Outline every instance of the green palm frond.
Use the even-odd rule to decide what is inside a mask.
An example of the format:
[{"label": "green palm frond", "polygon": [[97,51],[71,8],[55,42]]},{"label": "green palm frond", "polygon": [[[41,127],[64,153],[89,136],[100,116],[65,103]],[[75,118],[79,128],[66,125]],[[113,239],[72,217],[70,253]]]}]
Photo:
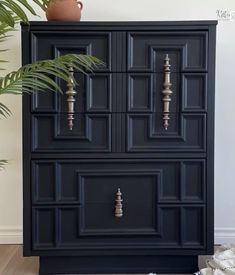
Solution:
[{"label": "green palm frond", "polygon": [[28,20],[27,16],[24,10],[24,8],[34,15],[36,15],[36,13],[32,7],[29,4],[27,0],[0,0],[0,13],[1,23],[4,23],[9,26],[13,28],[14,28],[16,22],[15,17],[16,16],[21,20],[26,23]]},{"label": "green palm frond", "polygon": [[58,57],[52,60],[44,60],[35,62],[35,63],[26,65],[20,68],[18,71],[9,73],[4,77],[0,79],[0,95],[5,94],[22,94],[22,92],[26,92],[31,93],[36,90],[40,90],[43,91],[48,90],[63,92],[53,77],[57,77],[67,82],[72,80],[75,84],[75,80],[71,75],[68,70],[69,67],[73,67],[77,72],[87,73],[87,71],[91,71],[98,66],[103,65],[103,62],[93,56],[85,55],[68,54],[63,56]]},{"label": "green palm frond", "polygon": [[6,117],[11,115],[11,111],[10,110],[7,106],[0,102],[0,115],[5,117],[6,119]]},{"label": "green palm frond", "polygon": [[[28,2],[28,0],[0,0],[0,13],[1,23],[4,23],[13,28],[15,26],[16,22],[14,18],[15,15],[21,20],[27,24],[28,20],[26,13],[24,9],[28,11],[32,14],[36,16],[36,12]],[[48,4],[49,0],[33,0],[34,4],[35,3],[44,10],[46,9]]]},{"label": "green palm frond", "polygon": [[[11,31],[16,30],[12,27],[11,27],[5,23],[3,22],[1,22],[0,25],[0,35],[1,39],[2,37],[6,38],[7,37],[6,34],[7,33]],[[14,22],[18,22],[18,18],[17,20]],[[8,36],[9,38],[9,35]]]},{"label": "green palm frond", "polygon": [[[11,27],[5,23],[0,20],[1,21],[0,26],[0,43],[4,42],[8,38],[12,36],[12,35],[7,34],[10,32],[15,31],[17,30],[13,27]],[[15,23],[17,23],[21,20],[16,16],[13,16],[13,18],[15,21]],[[0,53],[2,53],[8,51],[8,49],[0,49]],[[0,63],[4,63],[8,62],[8,61],[1,59],[0,58]],[[0,70],[4,70],[4,68],[0,68]]]},{"label": "green palm frond", "polygon": [[0,160],[0,170],[4,169],[4,165],[5,165],[9,162],[6,160]]}]

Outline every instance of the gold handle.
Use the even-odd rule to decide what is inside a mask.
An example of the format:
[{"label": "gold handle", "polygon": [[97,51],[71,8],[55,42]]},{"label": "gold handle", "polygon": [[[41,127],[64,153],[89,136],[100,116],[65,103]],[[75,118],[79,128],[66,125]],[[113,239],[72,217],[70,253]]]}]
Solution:
[{"label": "gold handle", "polygon": [[163,124],[166,131],[168,129],[170,117],[169,118],[170,109],[170,105],[171,99],[170,97],[173,92],[170,89],[170,88],[172,84],[170,82],[170,59],[168,55],[169,54],[166,54],[164,60],[164,77],[163,88],[164,88],[162,92],[163,96],[162,100],[163,102]]},{"label": "gold handle", "polygon": [[116,194],[115,205],[115,217],[119,218],[123,216],[123,211],[122,206],[123,208],[122,201],[123,201],[122,198],[122,194],[120,188],[118,188],[118,190]]},{"label": "gold handle", "polygon": [[67,100],[68,108],[67,117],[69,130],[72,130],[74,125],[73,120],[74,122],[74,105],[76,100],[75,97],[77,93],[74,89],[75,84],[74,86],[73,77],[74,71],[72,67],[71,68],[70,66],[69,71],[71,75],[71,78],[69,82],[67,84],[68,89],[65,93],[67,96]]}]

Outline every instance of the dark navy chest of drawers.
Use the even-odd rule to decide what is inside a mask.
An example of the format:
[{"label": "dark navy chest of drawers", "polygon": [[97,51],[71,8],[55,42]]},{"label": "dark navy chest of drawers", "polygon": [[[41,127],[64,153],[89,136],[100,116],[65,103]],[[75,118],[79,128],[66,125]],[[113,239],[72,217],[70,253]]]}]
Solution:
[{"label": "dark navy chest of drawers", "polygon": [[[197,268],[197,255],[213,253],[214,237],[213,201],[214,169],[214,113],[215,45],[216,21],[196,21],[189,22],[31,22],[30,26],[22,25],[23,57],[24,64],[41,59],[49,59],[67,53],[91,54],[103,60],[105,65],[86,75],[73,72],[79,84],[76,91],[71,130],[68,124],[68,95],[35,92],[33,96],[23,95],[23,106],[24,240],[24,256],[40,256],[40,274],[79,273],[172,273],[195,272]],[[57,80],[63,91],[68,90],[67,84]]]}]

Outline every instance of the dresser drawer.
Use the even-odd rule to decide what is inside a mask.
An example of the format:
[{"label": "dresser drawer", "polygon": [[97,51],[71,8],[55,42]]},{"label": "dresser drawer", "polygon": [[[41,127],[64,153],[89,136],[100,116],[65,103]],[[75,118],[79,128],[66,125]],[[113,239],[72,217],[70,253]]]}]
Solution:
[{"label": "dresser drawer", "polygon": [[[112,101],[115,89],[116,74],[110,73],[99,73],[89,74],[85,75],[80,73],[75,73],[74,76],[76,80],[77,84],[73,89],[77,92],[74,96],[74,113],[109,113],[115,111],[113,108],[117,103]],[[61,89],[64,93],[64,94],[48,91],[44,93],[42,92],[36,92],[31,95],[31,113],[64,113],[68,112],[68,105],[66,92],[68,89],[67,84],[63,81],[58,79],[57,83]]]},{"label": "dresser drawer", "polygon": [[58,31],[43,30],[45,31],[32,31],[31,34],[30,45],[32,54],[32,58],[31,62],[38,60],[47,59],[51,59],[62,55],[69,54],[85,54],[94,56],[101,60],[105,63],[104,65],[93,69],[95,71],[103,72],[112,71],[113,64],[112,59],[112,32],[106,31],[95,32],[89,31],[74,31],[70,30],[62,31],[56,32]]},{"label": "dresser drawer", "polygon": [[[32,197],[33,207],[32,218],[34,226],[33,237],[33,249],[83,249],[87,250],[101,247],[109,249],[136,247],[156,248],[166,245],[170,247],[204,247],[205,238],[204,234],[205,224],[205,160],[188,160],[159,160],[149,161],[145,160],[73,161],[33,161],[32,166]],[[122,209],[122,215],[117,218],[117,211]],[[194,229],[190,231],[193,222]],[[120,189],[121,195],[116,193]]]},{"label": "dresser drawer", "polygon": [[203,31],[193,31],[195,32],[186,31],[181,32],[175,31],[173,32],[169,31],[163,31],[159,32],[130,32],[127,34],[128,46],[128,71],[157,72],[163,72],[163,66],[162,66],[165,54],[169,54],[171,61],[171,71],[178,72],[182,71],[187,72],[207,71],[208,33]]},{"label": "dresser drawer", "polygon": [[[69,130],[67,96],[54,93],[37,93],[32,96],[31,106],[32,116],[32,130],[33,134],[32,151],[48,152],[53,151],[99,152],[113,152],[117,153],[132,152],[154,152],[163,151],[206,152],[207,95],[208,91],[207,73],[171,73],[170,78],[172,94],[170,96],[168,120],[168,126],[166,130],[164,124],[163,86],[165,73],[142,73],[120,73],[105,74],[105,73],[90,75],[83,77],[79,73],[75,75],[79,83],[78,92],[75,98],[73,120],[73,129]],[[64,82],[61,89],[67,89]]]},{"label": "dresser drawer", "polygon": [[47,114],[32,114],[32,151],[37,152],[76,152],[102,152],[104,153],[111,152],[111,122],[112,118],[111,114],[103,114],[99,113],[87,114],[75,113],[73,122],[74,126],[72,132],[68,126],[68,114],[64,113],[54,114],[49,113]]},{"label": "dresser drawer", "polygon": [[[122,102],[122,105],[127,105],[125,112],[132,113],[163,113],[164,109],[163,100],[164,96],[163,92],[164,88],[165,77],[165,73],[128,73],[126,77],[127,79],[127,86],[125,98],[126,98],[126,102]],[[171,90],[169,108],[170,113],[207,113],[207,105],[208,83],[207,79],[208,77],[207,73],[178,73],[172,72],[169,77],[170,89]]]},{"label": "dresser drawer", "polygon": [[184,113],[170,113],[170,120],[168,129],[166,131],[163,126],[163,117],[162,113],[140,114],[136,113],[126,115],[126,130],[127,136],[126,151],[129,152],[165,152],[206,152],[206,121],[207,117],[206,114]]},{"label": "dresser drawer", "polygon": [[[207,73],[179,73],[171,72],[167,79],[169,86],[165,85],[166,81],[166,77],[165,73],[138,73],[129,73],[127,77],[128,81],[126,100],[127,98],[126,131],[126,152],[148,152],[169,151],[206,152],[206,135],[207,113]],[[166,92],[170,92],[168,96],[164,96]],[[164,105],[166,100],[168,104],[168,107]]]},{"label": "dresser drawer", "polygon": [[[74,75],[78,85],[74,88],[77,93],[74,97],[74,113],[109,113],[142,112],[146,113],[153,112],[163,112],[163,95],[164,73],[139,73],[133,72],[128,74],[120,73],[99,73],[87,75],[77,74]],[[170,108],[170,112],[207,112],[208,77],[207,73],[178,73],[172,72],[170,75],[171,91],[172,89]],[[48,91],[47,93],[37,92],[31,95],[31,113],[64,113],[68,112],[68,105],[66,93],[62,94]],[[65,82],[58,80],[58,84],[65,93],[68,89]]]}]

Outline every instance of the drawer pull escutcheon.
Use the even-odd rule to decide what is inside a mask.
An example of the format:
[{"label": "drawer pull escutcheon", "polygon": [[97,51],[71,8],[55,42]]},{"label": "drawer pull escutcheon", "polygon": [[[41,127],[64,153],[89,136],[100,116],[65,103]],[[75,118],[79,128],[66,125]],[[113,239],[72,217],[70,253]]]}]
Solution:
[{"label": "drawer pull escutcheon", "polygon": [[67,84],[68,89],[65,93],[67,97],[67,102],[68,106],[67,117],[69,130],[72,130],[74,125],[73,120],[74,122],[74,105],[76,100],[75,97],[77,93],[78,92],[74,90],[75,84],[74,86],[73,77],[74,71],[72,67],[71,68],[70,66],[69,71],[71,75],[71,78],[69,82]]},{"label": "drawer pull escutcheon", "polygon": [[166,54],[164,60],[164,77],[163,88],[164,88],[162,92],[163,96],[162,100],[163,102],[163,124],[166,131],[168,129],[170,117],[169,116],[170,110],[171,94],[173,93],[170,88],[172,84],[170,82],[170,67],[171,67],[170,63],[170,59],[168,55],[169,54]]},{"label": "drawer pull escutcheon", "polygon": [[122,206],[123,208],[122,201],[123,201],[122,198],[122,194],[120,188],[118,188],[118,190],[116,194],[115,205],[115,217],[119,218],[123,216],[123,211]]}]

